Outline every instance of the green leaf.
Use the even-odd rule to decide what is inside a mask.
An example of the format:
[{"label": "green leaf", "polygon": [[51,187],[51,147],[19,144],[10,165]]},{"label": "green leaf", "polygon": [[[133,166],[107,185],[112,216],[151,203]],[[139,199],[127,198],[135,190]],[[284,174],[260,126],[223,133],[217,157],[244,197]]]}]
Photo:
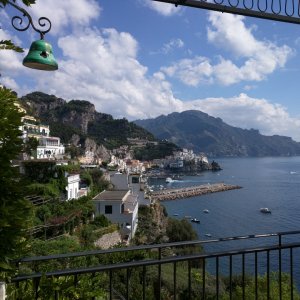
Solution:
[{"label": "green leaf", "polygon": [[21,48],[22,47],[17,46],[10,40],[1,40],[0,43],[0,50],[11,50],[21,53],[25,51]]}]

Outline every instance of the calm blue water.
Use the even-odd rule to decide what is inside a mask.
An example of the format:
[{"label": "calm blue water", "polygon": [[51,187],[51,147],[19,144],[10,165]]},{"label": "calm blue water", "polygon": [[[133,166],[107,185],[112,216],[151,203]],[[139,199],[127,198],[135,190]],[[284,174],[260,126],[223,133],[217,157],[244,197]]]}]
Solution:
[{"label": "calm blue water", "polygon": [[[207,240],[206,233],[210,233],[213,238],[217,238],[252,234],[269,233],[293,230],[300,230],[300,157],[283,157],[277,158],[271,157],[269,158],[232,158],[216,159],[223,170],[219,172],[205,172],[198,176],[188,176],[183,178],[184,180],[167,184],[162,180],[152,181],[152,184],[158,184],[170,187],[180,187],[210,183],[223,182],[229,184],[236,184],[242,186],[242,189],[223,192],[179,200],[163,202],[170,216],[178,214],[175,218],[181,218],[188,216],[199,219],[202,224],[191,224],[198,233],[200,239]],[[231,248],[236,249],[248,246],[265,245],[275,241],[272,237],[267,240],[228,242],[221,244],[211,244],[205,247],[206,252],[217,251]],[[273,214],[263,214],[258,210],[262,207],[268,207]],[[286,239],[283,241],[299,241],[300,234]],[[210,213],[204,214],[203,209],[208,209]]]}]

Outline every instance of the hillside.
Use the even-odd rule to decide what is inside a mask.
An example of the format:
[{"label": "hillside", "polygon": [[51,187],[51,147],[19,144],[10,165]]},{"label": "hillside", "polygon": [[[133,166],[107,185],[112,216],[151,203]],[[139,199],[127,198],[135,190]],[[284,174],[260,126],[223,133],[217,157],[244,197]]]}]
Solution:
[{"label": "hillside", "polygon": [[231,126],[225,123],[219,118],[215,118],[203,112],[194,110],[191,110],[180,113],[172,113],[167,116],[163,115],[154,119],[140,120],[134,121],[137,125],[141,126],[149,131],[158,139],[166,139],[182,147],[192,149],[197,152],[204,152],[209,156],[251,156],[255,157],[262,156],[291,156],[300,155],[300,143],[295,142],[289,137],[274,135],[276,136],[265,136],[260,134],[258,130],[251,129],[247,130]]},{"label": "hillside", "polygon": [[132,122],[125,119],[114,119],[111,115],[97,112],[93,104],[84,100],[73,100],[68,102],[53,95],[49,95],[39,92],[34,92],[23,97],[19,100],[26,109],[28,113],[38,118],[42,123],[50,125],[50,129],[51,135],[60,137],[63,143],[70,143],[75,136],[79,143],[83,145],[87,138],[94,140],[97,144],[102,145],[109,149],[122,145],[127,144],[127,138],[138,138],[151,140],[155,140],[154,136],[146,130]]}]

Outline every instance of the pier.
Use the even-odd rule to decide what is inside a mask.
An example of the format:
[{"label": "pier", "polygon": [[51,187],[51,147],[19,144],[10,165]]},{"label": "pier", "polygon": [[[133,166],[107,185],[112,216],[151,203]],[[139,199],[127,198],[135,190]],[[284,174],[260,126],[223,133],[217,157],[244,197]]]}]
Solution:
[{"label": "pier", "polygon": [[154,200],[163,201],[172,200],[191,197],[213,193],[231,190],[243,188],[241,186],[235,185],[230,185],[222,183],[216,183],[214,184],[209,184],[194,186],[175,189],[167,189],[158,191],[154,191],[149,194],[150,197],[152,201]]}]

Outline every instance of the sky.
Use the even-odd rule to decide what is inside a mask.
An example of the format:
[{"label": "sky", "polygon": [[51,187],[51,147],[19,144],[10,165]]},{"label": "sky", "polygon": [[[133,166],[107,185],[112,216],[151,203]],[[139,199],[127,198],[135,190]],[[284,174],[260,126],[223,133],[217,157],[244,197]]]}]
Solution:
[{"label": "sky", "polygon": [[0,83],[14,90],[21,96],[34,91],[41,91],[68,100],[87,100],[94,103],[97,111],[110,114],[117,118],[126,118],[131,121],[138,119],[153,118],[161,115],[193,109],[202,111],[214,117],[218,117],[230,125],[246,129],[256,128],[264,135],[280,135],[289,136],[300,143],[300,97],[299,93],[300,57],[300,26],[296,25],[179,6],[148,0],[37,0],[37,3],[28,9],[35,22],[41,17],[48,17],[52,23],[51,31],[44,38],[52,44],[54,55],[59,65],[59,71],[50,72],[28,69],[21,64],[32,41],[39,39],[39,34],[30,29],[23,32],[16,31],[11,25],[11,16],[20,15],[14,8],[0,9],[0,40],[10,39],[24,48],[25,53],[21,54],[10,51],[0,51]]}]

